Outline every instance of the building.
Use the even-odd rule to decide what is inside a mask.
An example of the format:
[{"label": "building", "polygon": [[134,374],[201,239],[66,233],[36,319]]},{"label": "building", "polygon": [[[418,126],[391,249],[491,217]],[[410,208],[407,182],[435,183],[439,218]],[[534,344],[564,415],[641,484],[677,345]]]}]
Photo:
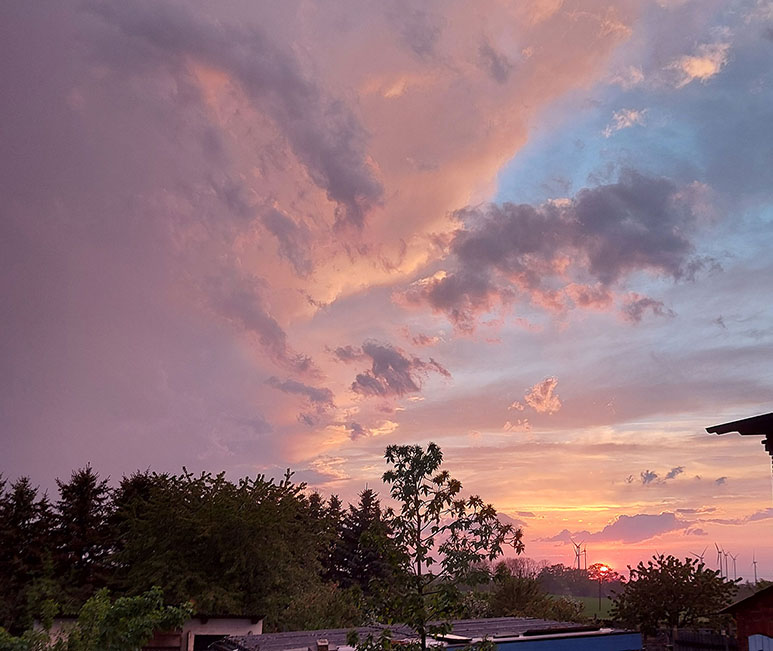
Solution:
[{"label": "building", "polygon": [[[451,633],[428,640],[428,644],[445,646],[449,650],[459,650],[485,638],[494,641],[500,651],[639,651],[642,647],[641,635],[635,632],[530,618],[505,617],[500,618],[453,621]],[[324,629],[320,630],[230,637],[212,646],[213,651],[355,651],[347,642],[352,629]],[[371,634],[375,639],[387,629],[390,633],[392,640],[398,643],[418,640],[415,631],[405,626],[382,627],[372,626],[353,629],[361,640]]]},{"label": "building", "polygon": [[724,614],[731,614],[735,619],[737,627],[737,634],[739,651],[766,651],[773,650],[773,586],[769,586],[727,607],[720,612]]},{"label": "building", "polygon": [[[181,629],[173,631],[158,631],[150,641],[143,647],[143,651],[204,651],[214,642],[230,636],[253,636],[261,634],[263,621],[261,617],[197,614],[185,622]],[[52,640],[56,640],[67,634],[68,629],[78,620],[76,616],[55,617],[49,632]]]}]

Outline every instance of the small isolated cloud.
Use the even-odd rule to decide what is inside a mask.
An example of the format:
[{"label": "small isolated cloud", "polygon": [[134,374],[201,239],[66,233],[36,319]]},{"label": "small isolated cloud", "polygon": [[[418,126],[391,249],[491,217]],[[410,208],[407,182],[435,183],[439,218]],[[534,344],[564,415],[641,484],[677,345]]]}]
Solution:
[{"label": "small isolated cloud", "polygon": [[641,482],[643,485],[647,485],[653,482],[658,478],[658,474],[648,469],[640,473]]},{"label": "small isolated cloud", "polygon": [[414,345],[424,347],[428,346],[432,346],[442,341],[442,337],[435,335],[429,335],[422,333],[417,334],[412,336],[409,335],[409,339]]},{"label": "small isolated cloud", "polygon": [[674,84],[678,89],[695,80],[704,82],[718,74],[727,62],[730,45],[729,43],[715,43],[701,45],[695,54],[683,56],[670,63],[666,69],[674,74]]},{"label": "small isolated cloud", "polygon": [[531,425],[528,419],[517,419],[513,421],[506,421],[503,427],[503,431],[518,432],[531,432]]},{"label": "small isolated cloud", "polygon": [[684,531],[685,535],[700,536],[707,536],[708,534],[704,529],[700,528],[689,528]]},{"label": "small isolated cloud", "polygon": [[339,361],[348,362],[356,361],[365,358],[364,354],[361,349],[350,345],[335,348],[332,352],[335,358],[339,360]]},{"label": "small isolated cloud", "polygon": [[612,120],[603,131],[603,135],[608,138],[613,134],[618,131],[638,125],[644,125],[647,109],[622,109],[613,113]]},{"label": "small isolated cloud", "polygon": [[402,351],[390,345],[369,341],[362,345],[362,354],[373,361],[370,369],[357,375],[351,386],[353,391],[365,396],[378,396],[382,397],[393,396],[401,397],[405,394],[419,392],[421,385],[421,378],[431,372],[437,373],[446,377],[450,377],[450,373],[431,357],[427,362],[417,357],[409,357]]},{"label": "small isolated cloud", "polygon": [[648,311],[655,316],[668,317],[674,317],[675,313],[670,309],[665,307],[663,302],[644,296],[631,292],[624,303],[621,310],[624,319],[633,323],[640,323]]},{"label": "small isolated cloud", "polygon": [[557,378],[553,377],[549,377],[529,389],[524,397],[525,402],[537,412],[551,414],[556,413],[561,409],[562,404],[559,398],[554,392],[558,382]]},{"label": "small isolated cloud", "polygon": [[508,408],[508,410],[522,411],[526,408],[524,404],[517,400],[516,399]]},{"label": "small isolated cloud", "polygon": [[673,468],[666,474],[665,479],[666,480],[672,479],[684,472],[684,467],[682,466],[678,466]]},{"label": "small isolated cloud", "polygon": [[727,479],[727,477],[725,476],[723,476],[716,479],[715,482],[716,485],[722,485],[726,483]]}]

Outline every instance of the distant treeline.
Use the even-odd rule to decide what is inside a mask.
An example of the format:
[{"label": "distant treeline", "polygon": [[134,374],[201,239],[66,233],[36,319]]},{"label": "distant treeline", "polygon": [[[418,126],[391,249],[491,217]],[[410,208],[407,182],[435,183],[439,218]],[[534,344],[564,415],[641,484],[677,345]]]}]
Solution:
[{"label": "distant treeline", "polygon": [[[374,490],[364,489],[356,504],[344,506],[335,495],[325,499],[288,475],[279,482],[261,476],[232,483],[222,474],[160,474],[142,471],[123,478],[114,489],[89,466],[73,472],[68,482],[57,480],[59,495],[55,502],[35,488],[26,477],[11,483],[0,479],[0,626],[14,632],[22,631],[54,603],[61,613],[74,614],[86,600],[104,586],[116,595],[132,596],[161,585],[167,603],[192,602],[196,612],[211,614],[245,614],[265,617],[265,631],[355,626],[377,617],[382,595],[398,593],[405,580],[406,554],[392,539],[388,520]],[[519,614],[569,619],[579,616],[576,604],[546,595],[595,595],[599,587],[589,572],[517,558],[488,569],[489,583],[461,598],[459,616],[486,616]]]}]

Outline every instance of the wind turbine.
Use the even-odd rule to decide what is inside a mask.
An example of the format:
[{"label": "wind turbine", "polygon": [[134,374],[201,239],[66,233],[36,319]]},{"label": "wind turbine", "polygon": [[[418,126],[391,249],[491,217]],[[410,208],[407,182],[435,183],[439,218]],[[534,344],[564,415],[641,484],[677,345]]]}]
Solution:
[{"label": "wind turbine", "polygon": [[736,560],[738,555],[729,554],[733,561],[734,573],[734,580],[738,580],[737,579]]},{"label": "wind turbine", "polygon": [[756,552],[753,552],[753,561],[754,575],[754,579],[755,585],[756,585],[758,581],[757,574],[757,569]]},{"label": "wind turbine", "polygon": [[575,543],[572,539],[571,541],[574,547],[575,553],[575,558],[578,571],[581,569],[582,541],[579,543]]},{"label": "wind turbine", "polygon": [[720,577],[722,576],[722,551],[718,544],[714,542],[717,552],[717,564]]},{"label": "wind turbine", "polygon": [[584,568],[587,572],[587,545],[584,545],[583,548]]},{"label": "wind turbine", "polygon": [[704,562],[704,556],[708,547],[709,546],[706,546],[700,555],[692,552],[690,552],[690,554],[697,558],[700,562],[702,565]]},{"label": "wind turbine", "polygon": [[724,556],[725,564],[725,578],[729,580],[729,572],[728,557],[730,556],[729,552],[723,549],[722,552]]}]

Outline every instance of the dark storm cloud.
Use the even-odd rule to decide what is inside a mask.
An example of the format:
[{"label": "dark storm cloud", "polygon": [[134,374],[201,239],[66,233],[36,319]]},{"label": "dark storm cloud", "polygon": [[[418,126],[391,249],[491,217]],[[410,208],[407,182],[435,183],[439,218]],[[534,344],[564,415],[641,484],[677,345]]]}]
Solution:
[{"label": "dark storm cloud", "polygon": [[126,66],[128,61],[141,65],[173,65],[182,70],[188,58],[222,69],[238,81],[250,97],[264,109],[280,129],[316,184],[327,192],[328,197],[339,205],[336,224],[362,226],[369,207],[381,198],[382,188],[369,169],[365,154],[366,134],[354,115],[340,102],[324,94],[304,73],[289,48],[282,48],[256,27],[238,26],[193,15],[184,3],[137,2],[129,4],[99,4],[93,10],[113,30],[112,38],[103,42],[116,66]]},{"label": "dark storm cloud", "polygon": [[354,392],[369,396],[402,396],[408,393],[414,393],[419,391],[421,386],[421,377],[429,372],[435,372],[450,378],[450,373],[431,357],[428,362],[416,357],[409,357],[400,350],[389,345],[369,341],[362,345],[362,353],[373,361],[370,369],[357,375],[351,387]]},{"label": "dark storm cloud", "polygon": [[[696,227],[697,217],[690,203],[690,196],[667,179],[648,177],[631,170],[625,170],[617,182],[580,191],[572,201],[565,204],[549,203],[537,207],[507,203],[461,210],[456,214],[462,224],[450,243],[452,271],[413,284],[404,295],[409,303],[427,303],[437,311],[445,312],[458,328],[472,329],[476,313],[489,309],[496,300],[506,303],[520,296],[545,297],[555,292],[555,287],[567,271],[577,283],[593,283],[592,297],[589,290],[566,292],[577,296],[577,304],[607,302],[607,289],[623,281],[627,275],[642,270],[677,279],[688,277],[694,272],[693,246],[690,237]],[[633,320],[640,319],[646,310],[668,315],[662,304],[637,296],[636,301],[628,307],[627,314]]]}]

